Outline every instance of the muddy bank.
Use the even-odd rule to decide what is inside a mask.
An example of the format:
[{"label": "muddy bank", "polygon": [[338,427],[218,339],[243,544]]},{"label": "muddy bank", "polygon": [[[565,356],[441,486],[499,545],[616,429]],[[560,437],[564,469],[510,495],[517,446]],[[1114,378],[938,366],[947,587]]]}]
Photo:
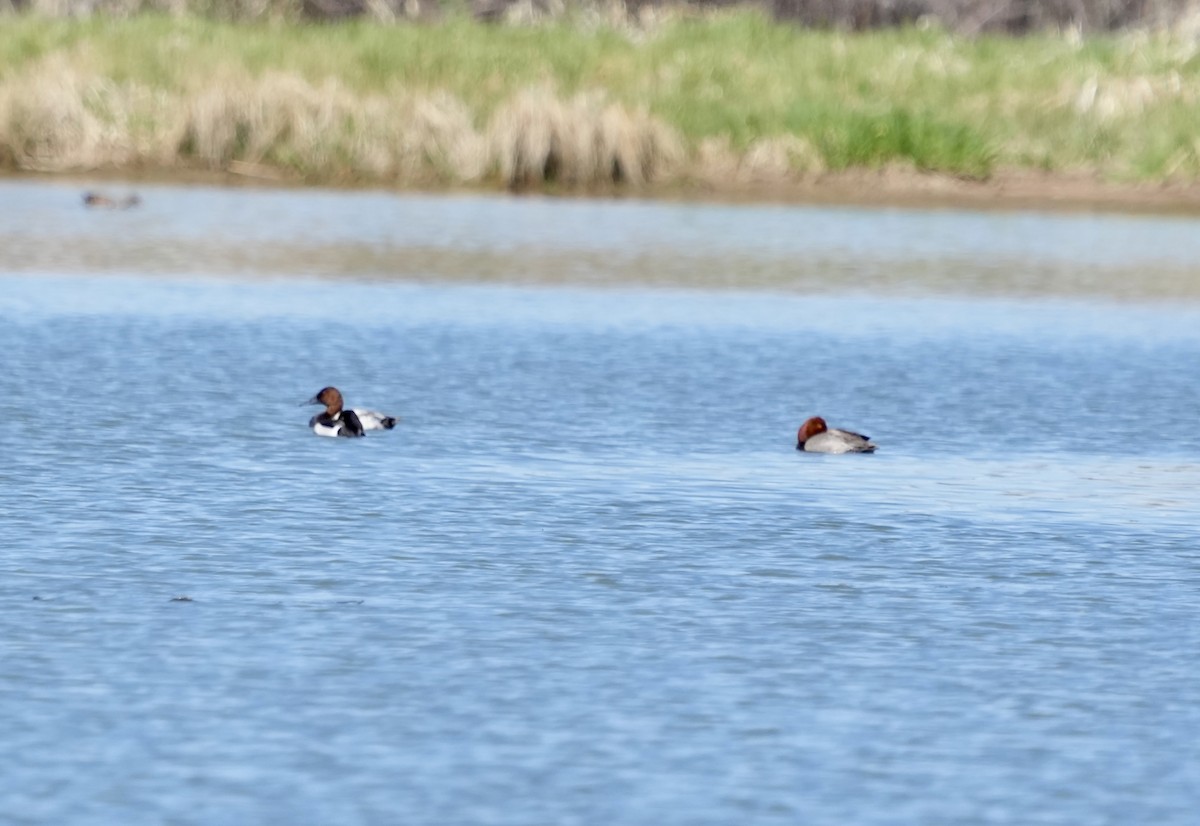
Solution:
[{"label": "muddy bank", "polygon": [[1200,183],[1129,183],[1104,181],[1094,176],[1012,170],[1001,171],[984,181],[906,170],[882,170],[855,170],[824,174],[798,180],[746,182],[742,181],[710,182],[680,191],[685,196],[744,201],[776,201],[802,203],[885,206],[918,208],[1015,209],[1200,215]]},{"label": "muddy bank", "polygon": [[[1128,183],[1103,181],[1094,176],[1031,172],[1022,170],[1002,171],[984,181],[899,169],[842,171],[805,177],[749,180],[736,178],[678,181],[667,184],[636,187],[573,189],[530,189],[513,193],[560,197],[600,197],[698,201],[720,203],[778,203],[877,206],[918,209],[1033,210],[1145,214],[1200,215],[1200,183]],[[85,191],[126,193],[141,183],[161,183],[286,188],[306,188],[310,185],[271,170],[247,168],[236,171],[138,169],[79,173],[41,173],[11,172],[0,174],[0,179],[68,182],[79,185],[81,201]],[[493,187],[358,187],[330,186],[321,188],[460,193],[501,192]]]}]

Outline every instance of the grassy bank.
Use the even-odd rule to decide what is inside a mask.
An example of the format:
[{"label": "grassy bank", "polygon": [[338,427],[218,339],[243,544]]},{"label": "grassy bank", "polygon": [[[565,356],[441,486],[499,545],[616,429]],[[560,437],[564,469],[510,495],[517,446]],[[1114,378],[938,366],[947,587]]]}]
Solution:
[{"label": "grassy bank", "polygon": [[156,16],[71,20],[8,16],[0,21],[0,168],[49,171],[213,169],[326,183],[428,184],[602,186],[682,181],[777,180],[846,169],[900,167],[981,179],[1000,169],[1039,170],[1125,181],[1200,180],[1200,43],[1140,33],[1080,41],[1054,36],[965,40],[938,31],[816,32],[772,23],[760,13],[741,11],[701,17],[668,17],[638,29],[592,16],[531,27],[489,26],[458,17],[424,25],[227,23]]}]

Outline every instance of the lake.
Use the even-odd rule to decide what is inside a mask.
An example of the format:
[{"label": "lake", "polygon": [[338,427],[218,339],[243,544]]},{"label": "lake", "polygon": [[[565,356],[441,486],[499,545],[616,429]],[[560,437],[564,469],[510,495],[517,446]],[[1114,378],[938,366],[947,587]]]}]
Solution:
[{"label": "lake", "polygon": [[[136,211],[84,211],[74,184],[0,183],[0,349],[5,353],[0,518],[0,709],[6,721],[0,763],[0,820],[7,824],[1071,824],[1193,824],[1200,801],[1200,225],[1188,218],[690,204],[145,186]],[[302,402],[332,383],[354,404],[401,416],[397,429],[358,440],[313,437]],[[820,456],[795,451],[795,429],[811,414],[873,437],[876,455]]]}]

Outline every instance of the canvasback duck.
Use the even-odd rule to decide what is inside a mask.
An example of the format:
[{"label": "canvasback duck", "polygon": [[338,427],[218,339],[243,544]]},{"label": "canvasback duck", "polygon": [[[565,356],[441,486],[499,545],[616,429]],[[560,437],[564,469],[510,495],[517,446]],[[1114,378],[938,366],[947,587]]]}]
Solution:
[{"label": "canvasback duck", "polygon": [[829,429],[824,419],[820,417],[811,417],[798,430],[796,449],[801,451],[833,454],[848,453],[873,453],[877,447],[865,435],[838,429]]},{"label": "canvasback duck", "polygon": [[314,433],[321,436],[338,437],[362,437],[367,430],[389,430],[395,427],[397,419],[374,411],[359,409],[344,409],[343,398],[339,390],[333,387],[325,387],[305,404],[319,404],[325,406],[325,411],[311,418],[309,424]]}]

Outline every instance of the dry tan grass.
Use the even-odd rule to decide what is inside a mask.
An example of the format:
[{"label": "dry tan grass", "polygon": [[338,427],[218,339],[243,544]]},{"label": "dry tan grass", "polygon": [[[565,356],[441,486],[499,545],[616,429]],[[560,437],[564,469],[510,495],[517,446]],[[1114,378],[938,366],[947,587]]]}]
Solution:
[{"label": "dry tan grass", "polygon": [[1059,96],[1060,103],[1069,102],[1078,114],[1091,116],[1103,121],[1110,121],[1125,118],[1136,118],[1153,106],[1169,102],[1176,102],[1194,106],[1200,96],[1192,85],[1184,82],[1176,71],[1165,75],[1149,76],[1100,78],[1094,75],[1077,87],[1067,87]]},{"label": "dry tan grass", "polygon": [[712,138],[702,142],[693,165],[693,174],[701,180],[717,185],[731,180],[743,184],[770,182],[796,181],[826,171],[826,166],[820,153],[807,139],[794,135],[784,135],[755,141],[744,151],[737,151],[726,138]]},{"label": "dry tan grass", "polygon": [[742,156],[739,173],[745,180],[756,181],[785,179],[791,176],[824,172],[825,164],[818,150],[805,138],[793,134],[759,140],[753,143]]},{"label": "dry tan grass", "polygon": [[564,101],[549,86],[522,92],[496,110],[488,130],[490,149],[502,180],[509,186],[520,187],[552,181],[574,186],[614,183],[642,184],[668,173],[679,164],[682,154],[679,140],[670,129],[644,111],[630,111],[620,105],[608,103],[602,93],[581,94]]},{"label": "dry tan grass", "polygon": [[144,127],[162,114],[166,104],[161,97],[144,88],[131,85],[118,85],[109,80],[83,74],[57,60],[50,60],[36,70],[19,76],[0,86],[0,159],[16,168],[39,171],[56,171],[142,165],[155,154],[154,140]]},{"label": "dry tan grass", "polygon": [[410,160],[414,175],[418,167],[432,170],[439,179],[453,182],[472,183],[483,179],[492,167],[487,139],[476,127],[474,116],[463,102],[446,92],[412,98],[407,105],[408,112],[393,131],[401,133],[408,146],[404,156]]},{"label": "dry tan grass", "polygon": [[637,185],[661,178],[679,167],[683,153],[675,133],[644,111],[631,111],[594,92],[563,99],[548,88],[527,90],[498,107],[490,123],[481,128],[464,102],[446,93],[415,95],[402,90],[389,95],[355,93],[333,80],[315,85],[294,74],[270,73],[258,78],[216,77],[200,88],[171,96],[134,85],[119,85],[55,61],[43,64],[0,85],[0,162],[17,169],[75,171],[136,165],[190,167],[297,176],[312,180],[475,183],[492,178],[513,187],[554,182],[573,188],[622,183]]}]

